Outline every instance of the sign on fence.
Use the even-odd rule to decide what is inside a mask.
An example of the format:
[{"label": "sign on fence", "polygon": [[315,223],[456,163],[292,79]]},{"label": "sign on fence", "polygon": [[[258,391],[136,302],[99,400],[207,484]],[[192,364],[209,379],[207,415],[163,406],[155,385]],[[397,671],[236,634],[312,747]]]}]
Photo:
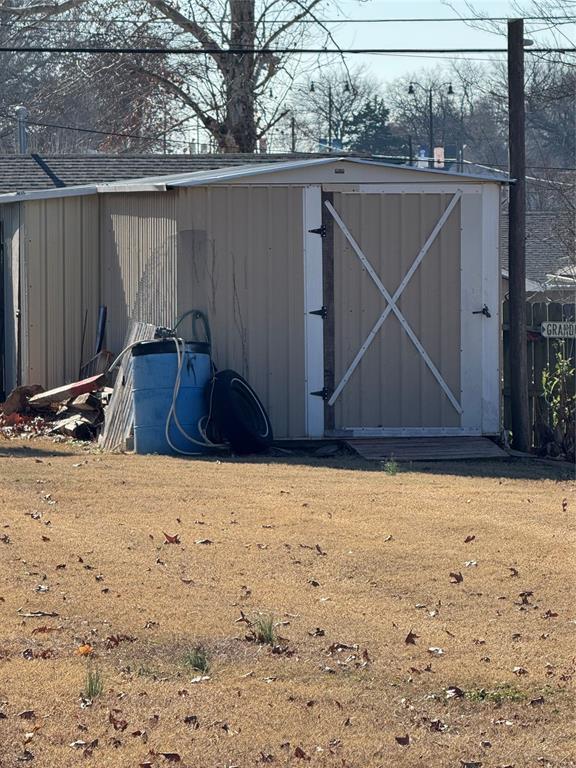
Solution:
[{"label": "sign on fence", "polygon": [[576,323],[572,321],[555,322],[551,321],[542,322],[541,329],[542,335],[547,338],[576,338]]}]

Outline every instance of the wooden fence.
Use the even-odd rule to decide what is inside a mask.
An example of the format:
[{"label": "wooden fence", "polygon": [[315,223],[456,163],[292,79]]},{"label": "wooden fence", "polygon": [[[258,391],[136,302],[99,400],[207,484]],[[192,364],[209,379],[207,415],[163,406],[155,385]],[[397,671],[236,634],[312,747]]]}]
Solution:
[{"label": "wooden fence", "polygon": [[[574,367],[576,359],[576,339],[558,339],[544,337],[541,333],[542,322],[553,321],[575,321],[576,303],[544,302],[526,304],[529,399],[530,415],[533,442],[535,437],[534,425],[541,423],[551,426],[551,414],[543,395],[542,378],[543,371],[547,368],[554,368],[559,352],[571,360]],[[503,306],[503,406],[504,428],[509,430],[511,426],[510,403],[510,377],[508,307],[507,300]]]}]

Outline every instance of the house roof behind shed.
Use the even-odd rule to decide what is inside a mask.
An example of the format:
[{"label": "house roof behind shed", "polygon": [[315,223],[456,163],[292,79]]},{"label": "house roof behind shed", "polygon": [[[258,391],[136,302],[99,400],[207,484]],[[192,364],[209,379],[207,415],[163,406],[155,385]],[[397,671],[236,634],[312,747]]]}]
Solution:
[{"label": "house roof behind shed", "polygon": [[[96,185],[113,184],[117,182],[151,182],[166,183],[170,180],[176,185],[184,185],[215,181],[222,176],[249,175],[267,170],[278,170],[282,168],[296,168],[300,164],[326,163],[341,158],[392,167],[411,168],[400,161],[356,154],[334,156],[326,153],[284,153],[278,154],[144,155],[108,155],[98,154],[76,155],[0,155],[0,194],[30,192]],[[467,169],[463,175],[448,169],[419,169],[434,174],[438,173],[486,179],[505,180],[479,169]]]},{"label": "house roof behind shed", "polygon": [[282,154],[136,155],[80,154],[74,155],[0,155],[0,193],[29,191],[95,184],[112,183],[116,181],[194,173],[200,171],[275,163],[301,159],[326,158],[326,154]]},{"label": "house roof behind shed", "polygon": [[[534,281],[543,287],[556,285],[558,278],[570,281],[575,279],[576,247],[574,240],[574,215],[569,211],[541,211],[531,210],[526,212],[526,276],[528,280]],[[505,210],[501,218],[500,235],[500,257],[502,269],[508,271],[508,217]]]}]

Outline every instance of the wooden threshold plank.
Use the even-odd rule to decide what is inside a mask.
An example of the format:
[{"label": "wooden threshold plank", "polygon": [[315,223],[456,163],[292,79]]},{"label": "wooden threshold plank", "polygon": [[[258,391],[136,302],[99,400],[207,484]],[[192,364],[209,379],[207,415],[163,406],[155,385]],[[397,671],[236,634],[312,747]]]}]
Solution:
[{"label": "wooden threshold plank", "polygon": [[398,462],[411,461],[426,461],[476,459],[501,459],[507,457],[507,453],[486,437],[455,437],[451,436],[432,438],[409,437],[403,438],[354,438],[346,441],[347,445],[364,458],[379,461],[393,458]]}]

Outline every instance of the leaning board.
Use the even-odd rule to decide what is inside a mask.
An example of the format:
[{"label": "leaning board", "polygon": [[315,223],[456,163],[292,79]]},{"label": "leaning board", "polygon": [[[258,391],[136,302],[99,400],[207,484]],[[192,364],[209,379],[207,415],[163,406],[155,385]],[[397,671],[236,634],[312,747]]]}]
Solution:
[{"label": "leaning board", "polygon": [[[99,441],[100,447],[105,451],[113,451],[123,447],[132,429],[134,416],[133,412],[132,389],[132,356],[128,351],[124,356],[118,372],[112,396],[105,412],[104,428]],[[124,344],[124,348],[136,342],[153,339],[157,326],[137,321],[130,321]]]}]

